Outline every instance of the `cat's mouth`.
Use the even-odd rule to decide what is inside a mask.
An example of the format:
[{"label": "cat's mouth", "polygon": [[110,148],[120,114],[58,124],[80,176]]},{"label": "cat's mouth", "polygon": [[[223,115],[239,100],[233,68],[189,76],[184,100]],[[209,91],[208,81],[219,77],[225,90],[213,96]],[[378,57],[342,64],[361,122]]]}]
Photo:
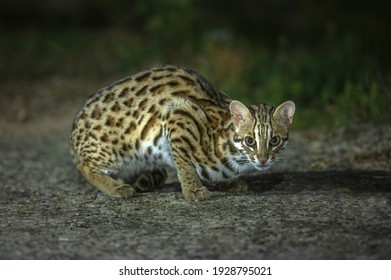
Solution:
[{"label": "cat's mouth", "polygon": [[257,163],[253,163],[253,166],[258,170],[263,171],[269,169],[272,165],[272,163],[267,162],[263,164],[262,164],[258,162]]}]

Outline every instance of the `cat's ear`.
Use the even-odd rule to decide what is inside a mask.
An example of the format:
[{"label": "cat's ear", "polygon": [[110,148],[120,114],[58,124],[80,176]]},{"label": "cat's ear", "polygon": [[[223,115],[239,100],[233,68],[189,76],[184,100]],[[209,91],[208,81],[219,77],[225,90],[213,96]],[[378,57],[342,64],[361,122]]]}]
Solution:
[{"label": "cat's ear", "polygon": [[277,107],[273,115],[273,119],[279,120],[283,122],[284,122],[285,125],[288,126],[292,123],[294,112],[295,114],[295,104],[291,101],[286,101]]},{"label": "cat's ear", "polygon": [[251,113],[247,106],[246,106],[242,103],[238,101],[235,100],[230,103],[230,110],[233,122],[236,127],[239,127],[244,125],[246,121],[250,120],[253,118]]}]

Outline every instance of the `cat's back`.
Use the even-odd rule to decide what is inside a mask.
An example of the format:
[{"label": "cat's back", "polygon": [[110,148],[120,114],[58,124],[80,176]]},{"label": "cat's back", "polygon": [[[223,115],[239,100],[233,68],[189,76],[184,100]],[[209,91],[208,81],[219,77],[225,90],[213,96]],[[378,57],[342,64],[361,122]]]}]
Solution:
[{"label": "cat's back", "polygon": [[[230,98],[219,91],[215,87],[199,74],[187,68],[167,65],[147,69],[105,87],[88,97],[77,113],[73,125],[70,140],[72,154],[82,155],[86,149],[93,150],[95,145],[97,150],[104,149],[125,152],[134,147],[125,146],[125,143],[133,143],[135,139],[139,139],[140,143],[147,140],[157,142],[162,132],[160,125],[165,114],[174,110],[197,108],[210,115],[212,119],[217,117],[227,110]],[[133,145],[138,145],[137,140]]]},{"label": "cat's back", "polygon": [[208,107],[226,107],[230,99],[204,78],[196,72],[184,67],[167,65],[150,68],[121,80],[101,89],[89,97],[79,110],[76,116],[74,126],[81,120],[88,119],[93,122],[105,120],[110,124],[110,116],[118,116],[138,118],[142,113],[151,113],[161,110],[166,106],[180,99],[188,101],[203,108]]}]

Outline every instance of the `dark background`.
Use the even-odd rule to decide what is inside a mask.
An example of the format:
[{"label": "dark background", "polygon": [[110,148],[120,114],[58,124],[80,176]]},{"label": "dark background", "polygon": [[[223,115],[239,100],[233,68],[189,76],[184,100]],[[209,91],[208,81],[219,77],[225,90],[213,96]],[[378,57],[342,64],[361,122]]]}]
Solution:
[{"label": "dark background", "polygon": [[[391,126],[390,11],[391,1],[309,1],[303,0],[247,1],[175,0],[157,1],[55,0],[37,1],[1,0],[0,5],[0,259],[384,259],[391,259]],[[146,67],[164,63],[185,65],[194,69],[231,96],[248,103],[265,102],[276,105],[290,98],[297,106],[287,148],[282,155],[283,159],[267,171],[243,177],[249,184],[248,193],[232,194],[211,190],[211,199],[200,203],[189,203],[182,198],[179,182],[171,180],[163,188],[139,195],[129,200],[111,199],[85,181],[72,163],[68,145],[69,134],[75,114],[85,98],[102,87]]]},{"label": "dark background", "polygon": [[[325,125],[340,125],[359,122],[389,122],[391,118],[388,109],[391,100],[390,79],[391,19],[391,1],[310,1],[306,0],[244,1],[177,0],[157,1],[51,0],[39,1],[3,0],[0,7],[0,82],[8,84],[49,79],[55,77],[77,80],[85,84],[96,84],[96,89],[148,66],[165,63],[186,65],[199,72],[228,94],[249,103],[267,102],[275,105],[287,99],[293,100],[299,109],[294,123],[297,128]],[[81,89],[69,95],[86,96],[90,93]],[[2,91],[2,95],[8,95],[12,97],[13,93]]]}]

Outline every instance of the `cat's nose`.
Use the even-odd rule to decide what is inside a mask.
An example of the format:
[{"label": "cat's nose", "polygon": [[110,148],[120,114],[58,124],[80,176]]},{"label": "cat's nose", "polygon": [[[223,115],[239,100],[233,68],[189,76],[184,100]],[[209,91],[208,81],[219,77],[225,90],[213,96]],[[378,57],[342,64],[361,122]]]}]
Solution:
[{"label": "cat's nose", "polygon": [[263,156],[261,157],[259,157],[259,161],[261,165],[265,165],[268,159],[267,157]]}]

